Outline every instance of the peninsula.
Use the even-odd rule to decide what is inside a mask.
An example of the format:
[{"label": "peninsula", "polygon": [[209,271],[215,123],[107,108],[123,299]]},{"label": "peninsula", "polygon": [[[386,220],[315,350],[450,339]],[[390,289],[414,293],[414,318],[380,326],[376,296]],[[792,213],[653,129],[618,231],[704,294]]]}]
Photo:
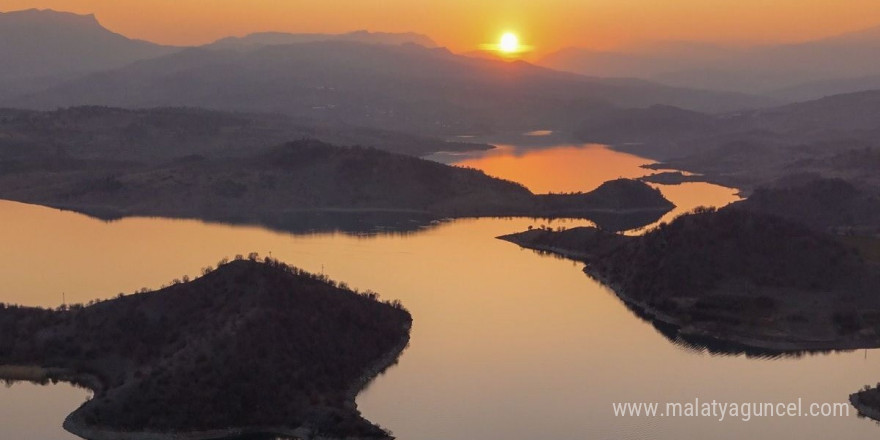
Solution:
[{"label": "peninsula", "polygon": [[255,151],[246,156],[230,158],[193,155],[156,164],[135,163],[123,161],[71,159],[41,162],[0,173],[0,198],[72,210],[107,219],[131,216],[155,216],[262,225],[281,230],[297,231],[303,217],[324,213],[333,221],[348,215],[398,214],[421,224],[444,218],[503,216],[588,218],[610,230],[629,229],[653,222],[674,207],[659,191],[641,182],[623,179],[608,182],[590,193],[536,195],[520,184],[492,177],[477,170],[450,166],[410,156],[361,147],[338,147],[315,140],[301,140]]},{"label": "peninsula", "polygon": [[721,342],[740,347],[782,352],[880,347],[880,301],[876,294],[880,279],[880,266],[840,239],[779,218],[740,209],[734,206],[718,210],[700,209],[637,237],[622,236],[591,228],[556,231],[538,229],[500,237],[524,247],[559,254],[586,263],[586,272],[613,289],[622,300],[648,318],[673,329],[674,337]]},{"label": "peninsula", "polygon": [[373,292],[357,293],[320,275],[310,274],[271,259],[259,260],[254,256],[225,263],[196,280],[179,282],[161,290],[124,296],[87,306],[76,305],[53,310],[0,305],[0,365],[34,367],[0,367],[0,374],[11,380],[28,378],[70,381],[92,389],[95,396],[70,415],[63,426],[76,435],[93,440],[160,439],[185,438],[193,440],[227,438],[261,434],[289,436],[299,438],[389,438],[391,434],[360,417],[354,396],[376,375],[394,362],[408,343],[412,316],[397,302],[380,302]]}]

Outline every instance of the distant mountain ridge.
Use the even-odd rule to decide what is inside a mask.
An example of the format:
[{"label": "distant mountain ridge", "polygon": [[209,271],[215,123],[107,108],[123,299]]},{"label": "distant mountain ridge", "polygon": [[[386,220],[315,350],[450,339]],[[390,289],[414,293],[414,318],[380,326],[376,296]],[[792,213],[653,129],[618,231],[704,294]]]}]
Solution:
[{"label": "distant mountain ridge", "polygon": [[0,65],[0,81],[24,80],[46,77],[62,78],[67,76],[120,67],[135,61],[168,54],[180,49],[139,40],[134,40],[108,30],[101,25],[94,15],[84,15],[48,10],[31,9],[22,11],[0,13]]},{"label": "distant mountain ridge", "polygon": [[[576,134],[581,141],[612,143],[654,158],[671,158],[706,150],[732,141],[759,140],[766,145],[794,145],[825,141],[847,139],[851,144],[858,145],[856,141],[875,142],[880,131],[880,90],[835,95],[818,99],[779,106],[717,115],[712,115],[669,106],[653,106],[646,108],[617,110],[586,120]],[[670,152],[661,152],[660,144],[675,148]]]},{"label": "distant mountain ridge", "polygon": [[[30,9],[0,13],[0,100],[21,94],[38,92],[76,79],[86,75],[119,68],[137,62],[175,53],[186,48],[161,45],[146,41],[128,38],[105,28],[93,14],[79,14],[48,9]],[[230,37],[202,47],[214,49],[250,50],[270,45],[317,41],[348,41],[369,44],[417,44],[428,47],[437,46],[429,37],[414,33],[389,33],[357,31],[339,35],[317,34],[256,33],[242,37]]]},{"label": "distant mountain ridge", "polygon": [[[663,106],[612,111],[587,120],[574,135],[583,142],[614,144],[615,149],[664,161],[647,167],[660,170],[683,170],[698,174],[700,178],[748,192],[786,176],[796,174],[847,180],[863,188],[880,189],[880,149],[880,90],[830,96],[820,99],[776,107],[716,115],[712,115]],[[693,180],[694,176],[674,175],[667,173],[657,178],[678,181]]]},{"label": "distant mountain ridge", "polygon": [[[589,77],[551,70],[520,61],[482,60],[459,55],[437,46],[426,36],[410,33],[395,34],[360,31],[340,35],[264,33],[225,39],[197,48],[170,48],[128,39],[103,28],[94,17],[37,10],[5,14],[0,31],[17,35],[2,40],[42,41],[37,49],[8,43],[0,47],[18,57],[54,60],[50,67],[32,61],[33,69],[15,73],[7,66],[9,81],[0,80],[0,107],[52,110],[59,107],[91,105],[131,108],[168,107],[201,107],[213,110],[280,113],[322,124],[346,124],[362,127],[442,136],[550,129],[568,131],[585,116],[614,107],[639,107],[658,104],[715,112],[770,105],[774,102],[750,95],[664,86],[643,80]],[[54,22],[52,26],[33,27],[29,22]],[[72,46],[69,50],[55,40]]]},{"label": "distant mountain ridge", "polygon": [[361,30],[352,32],[340,34],[267,32],[252,33],[242,37],[226,37],[201,47],[213,49],[234,49],[238,50],[253,49],[269,45],[282,45],[306,43],[322,41],[344,41],[371,44],[401,45],[406,44],[415,44],[429,48],[437,47],[436,43],[427,36],[413,32],[399,33],[371,32],[366,30]]},{"label": "distant mountain ridge", "polygon": [[588,114],[604,111],[611,106],[636,107],[660,103],[710,111],[734,110],[769,104],[752,96],[661,86],[640,80],[590,78],[551,70],[526,63],[474,59],[454,54],[445,49],[408,45],[367,45],[343,41],[320,41],[287,45],[270,45],[247,51],[195,48],[154,59],[141,61],[122,68],[97,73],[36,93],[26,94],[0,103],[8,107],[46,109],[79,105],[99,105],[134,108],[176,106],[255,112],[276,112],[317,121],[334,121],[360,126],[433,135],[550,129],[568,130]]},{"label": "distant mountain ridge", "polygon": [[645,49],[602,52],[576,48],[566,48],[546,56],[538,64],[553,68],[587,75],[636,77],[670,85],[765,94],[786,101],[813,99],[832,94],[868,90],[877,86],[876,77],[880,76],[880,26],[800,43],[761,46],[745,49],[695,43],[667,43]]}]

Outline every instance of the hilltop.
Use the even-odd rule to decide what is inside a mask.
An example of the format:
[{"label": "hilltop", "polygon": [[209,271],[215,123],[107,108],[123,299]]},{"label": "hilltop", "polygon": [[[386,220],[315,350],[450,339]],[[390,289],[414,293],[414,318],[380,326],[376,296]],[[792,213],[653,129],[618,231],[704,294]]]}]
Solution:
[{"label": "hilltop", "polygon": [[309,274],[276,261],[258,262],[254,259],[222,262],[218,268],[193,281],[178,283],[157,291],[124,296],[90,305],[50,310],[0,306],[0,364],[42,366],[50,378],[75,381],[94,389],[95,395],[67,418],[65,428],[82,437],[138,438],[138,432],[156,433],[168,439],[171,433],[193,433],[193,438],[218,438],[250,433],[341,438],[386,438],[389,434],[361,418],[354,403],[355,394],[377,373],[392,363],[407,343],[411,317],[400,305],[378,302],[374,293],[358,294],[321,276]]},{"label": "hilltop", "polygon": [[0,66],[0,97],[10,96],[15,92],[35,91],[94,72],[121,67],[136,61],[167,55],[180,49],[127,38],[103,27],[93,15],[82,15],[59,11],[30,9],[28,10],[0,13],[0,58],[3,62]]}]

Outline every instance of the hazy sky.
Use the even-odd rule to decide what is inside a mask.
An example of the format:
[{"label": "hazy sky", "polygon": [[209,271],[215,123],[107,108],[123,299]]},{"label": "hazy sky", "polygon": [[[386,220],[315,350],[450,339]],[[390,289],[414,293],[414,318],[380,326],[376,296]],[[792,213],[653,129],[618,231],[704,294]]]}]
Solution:
[{"label": "hazy sky", "polygon": [[803,40],[880,25],[880,0],[481,0],[0,0],[0,11],[30,8],[48,8],[83,13],[95,13],[106,27],[128,36],[168,44],[191,44],[208,42],[223,36],[270,30],[296,32],[341,32],[360,29],[383,31],[414,31],[426,34],[455,51],[475,50],[480,44],[496,42],[502,32],[510,30],[519,34],[523,43],[531,45],[539,52],[548,52],[566,46],[608,48],[646,40],[680,40],[687,39],[720,42],[771,42]]}]

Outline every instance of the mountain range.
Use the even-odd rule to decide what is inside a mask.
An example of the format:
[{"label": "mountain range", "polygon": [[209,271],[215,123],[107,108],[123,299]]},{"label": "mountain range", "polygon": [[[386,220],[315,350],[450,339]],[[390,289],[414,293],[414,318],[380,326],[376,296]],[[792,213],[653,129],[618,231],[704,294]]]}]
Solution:
[{"label": "mountain range", "polygon": [[94,15],[79,15],[70,13],[39,10],[26,10],[16,12],[0,13],[0,60],[0,96],[9,95],[23,91],[33,90],[91,72],[120,67],[136,61],[173,53],[177,48],[131,39],[110,31],[100,25]]},{"label": "mountain range", "polygon": [[203,47],[215,49],[226,49],[247,50],[269,45],[282,45],[297,44],[324,41],[343,41],[360,43],[393,45],[414,44],[429,48],[438,47],[436,43],[425,35],[414,33],[389,33],[362,30],[341,34],[322,34],[318,33],[308,34],[296,34],[277,32],[263,32],[250,34],[242,37],[226,37]]},{"label": "mountain range", "polygon": [[[269,32],[225,38],[201,47],[171,47],[130,39],[106,29],[92,16],[41,10],[0,13],[0,58],[14,61],[0,65],[0,107],[47,110],[62,107],[91,105],[127,108],[200,107],[212,110],[283,114],[307,125],[355,127],[438,136],[497,133],[543,129],[564,132],[596,128],[596,121],[616,117],[632,108],[643,117],[654,105],[712,114],[730,114],[735,111],[774,108],[795,98],[853,89],[880,87],[880,61],[873,55],[880,46],[880,28],[805,43],[745,49],[733,49],[698,43],[663,44],[644,52],[603,53],[569,49],[548,56],[537,65],[519,61],[480,58],[452,53],[423,35],[411,33],[390,34],[360,31],[343,34],[290,34]],[[720,92],[709,89],[727,89],[762,93]]]},{"label": "mountain range", "polygon": [[766,95],[786,102],[811,99],[828,95],[872,89],[880,86],[880,59],[876,56],[880,48],[880,26],[859,31],[800,43],[758,46],[749,48],[738,48],[692,42],[665,43],[650,45],[643,48],[617,51],[596,51],[587,49],[567,48],[545,56],[538,64],[548,67],[588,75],[640,78],[674,86],[683,86]]},{"label": "mountain range", "polygon": [[701,176],[686,176],[670,173],[651,177],[650,181],[684,181],[697,179],[706,180],[741,189],[746,194],[755,188],[794,175],[845,179],[861,187],[877,190],[880,186],[880,151],[880,136],[880,90],[830,96],[815,100],[769,108],[713,115],[666,106],[611,111],[586,121],[574,135],[581,141],[612,144],[616,149],[664,161],[649,167],[661,170],[683,170],[697,173]]},{"label": "mountain range", "polygon": [[[721,111],[767,105],[769,100],[746,95],[664,86],[641,80],[588,77],[556,71],[519,61],[481,60],[455,54],[416,34],[389,34],[361,32],[339,35],[262,33],[239,38],[228,38],[199,48],[172,48],[126,39],[103,28],[93,17],[46,11],[25,11],[5,14],[1,32],[17,40],[29,40],[30,52],[58,61],[50,70],[60,73],[55,80],[31,81],[42,73],[35,65],[31,69],[3,67],[0,77],[28,85],[0,87],[0,106],[39,109],[81,105],[102,105],[124,107],[190,106],[221,110],[276,112],[311,120],[427,134],[485,133],[504,130],[571,128],[584,115],[614,107],[646,106],[659,103],[707,111]],[[69,50],[52,36],[63,31],[66,44],[77,45],[96,59],[86,64],[78,58],[57,55]],[[19,46],[6,44],[0,51],[0,58],[20,50]],[[26,24],[39,21],[54,23],[51,30]],[[121,46],[118,50],[104,49],[113,43]],[[129,57],[120,61],[118,53],[125,53]],[[149,54],[136,49],[149,48]]]}]

